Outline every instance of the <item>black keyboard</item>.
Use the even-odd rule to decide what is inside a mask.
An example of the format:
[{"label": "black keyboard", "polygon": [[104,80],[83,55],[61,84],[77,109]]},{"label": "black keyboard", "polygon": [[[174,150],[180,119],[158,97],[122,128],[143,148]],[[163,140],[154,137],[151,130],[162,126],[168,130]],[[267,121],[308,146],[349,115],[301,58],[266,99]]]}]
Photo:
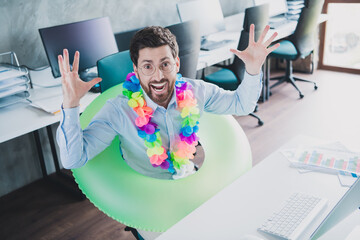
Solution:
[{"label": "black keyboard", "polygon": [[229,44],[235,41],[233,40],[223,40],[221,41],[205,41],[205,42],[201,44],[201,50],[209,51],[219,48],[224,47],[224,46]]}]

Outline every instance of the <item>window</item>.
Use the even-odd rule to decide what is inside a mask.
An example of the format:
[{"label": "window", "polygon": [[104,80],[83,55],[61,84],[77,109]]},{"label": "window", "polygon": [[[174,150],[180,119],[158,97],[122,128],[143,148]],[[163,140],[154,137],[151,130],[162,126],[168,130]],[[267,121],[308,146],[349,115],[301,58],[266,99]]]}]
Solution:
[{"label": "window", "polygon": [[328,19],[322,32],[321,47],[322,53],[320,57],[320,68],[332,70],[360,73],[360,24],[359,26],[360,18],[360,1],[351,0],[345,1],[338,1],[326,0],[324,9],[328,15]]}]

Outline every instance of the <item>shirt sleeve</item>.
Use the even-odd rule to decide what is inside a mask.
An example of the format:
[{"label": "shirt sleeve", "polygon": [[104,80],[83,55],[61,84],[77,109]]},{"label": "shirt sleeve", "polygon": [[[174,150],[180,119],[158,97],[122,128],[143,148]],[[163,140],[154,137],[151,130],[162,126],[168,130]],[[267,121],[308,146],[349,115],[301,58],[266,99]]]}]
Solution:
[{"label": "shirt sleeve", "polygon": [[115,130],[114,124],[116,124],[116,119],[122,119],[112,104],[108,101],[101,110],[97,113],[88,126],[88,127],[82,130],[79,119],[79,107],[67,109],[62,109],[62,116],[59,127],[58,126],[56,137],[60,150],[60,156],[63,167],[69,169],[78,168],[86,164],[86,162],[95,156],[109,146],[114,138],[118,134]]},{"label": "shirt sleeve", "polygon": [[205,90],[204,111],[219,114],[247,115],[253,112],[255,108],[261,92],[262,86],[262,72],[256,75],[250,75],[245,70],[244,78],[241,83],[235,91],[224,90],[216,85],[210,83],[204,82],[205,86],[204,87]]}]

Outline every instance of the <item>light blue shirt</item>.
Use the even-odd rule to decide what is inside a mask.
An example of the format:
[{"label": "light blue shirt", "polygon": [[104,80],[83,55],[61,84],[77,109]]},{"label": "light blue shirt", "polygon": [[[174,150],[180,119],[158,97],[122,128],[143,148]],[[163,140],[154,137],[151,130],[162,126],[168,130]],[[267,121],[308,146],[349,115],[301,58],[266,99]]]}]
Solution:
[{"label": "light blue shirt", "polygon": [[[62,110],[62,118],[59,126],[57,130],[57,141],[60,148],[60,154],[62,165],[68,169],[81,167],[111,144],[114,137],[118,136],[120,141],[120,149],[124,158],[128,165],[136,171],[147,176],[165,179],[172,179],[171,173],[158,167],[156,168],[152,166],[146,153],[147,148],[144,144],[144,140],[138,136],[135,121],[137,115],[133,109],[128,106],[128,99],[121,94],[115,98],[108,101],[92,120],[88,127],[83,130],[81,129],[79,119],[79,107]],[[261,74],[252,76],[245,72],[244,79],[236,91],[226,91],[213,84],[202,81],[185,78],[193,87],[193,93],[197,100],[200,116],[204,111],[216,114],[248,115],[254,110],[260,94],[262,86],[261,81]],[[167,150],[171,149],[175,142],[180,132],[182,118],[177,108],[176,96],[174,92],[167,109],[154,103],[144,92],[144,97],[148,106],[154,110],[152,121],[157,124],[160,130],[163,146]],[[201,129],[201,117],[199,126]]]}]

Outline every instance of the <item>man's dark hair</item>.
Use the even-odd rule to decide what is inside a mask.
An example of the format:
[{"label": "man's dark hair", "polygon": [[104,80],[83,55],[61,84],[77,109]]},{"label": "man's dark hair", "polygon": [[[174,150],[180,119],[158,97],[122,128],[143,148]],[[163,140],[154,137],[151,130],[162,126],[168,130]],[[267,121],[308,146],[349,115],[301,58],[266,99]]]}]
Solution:
[{"label": "man's dark hair", "polygon": [[139,57],[139,51],[144,48],[154,48],[166,45],[170,47],[173,56],[175,59],[178,55],[179,50],[175,35],[171,33],[169,29],[158,26],[150,26],[138,31],[134,36],[131,41],[130,46],[130,56],[133,63],[137,66],[137,62]]}]

